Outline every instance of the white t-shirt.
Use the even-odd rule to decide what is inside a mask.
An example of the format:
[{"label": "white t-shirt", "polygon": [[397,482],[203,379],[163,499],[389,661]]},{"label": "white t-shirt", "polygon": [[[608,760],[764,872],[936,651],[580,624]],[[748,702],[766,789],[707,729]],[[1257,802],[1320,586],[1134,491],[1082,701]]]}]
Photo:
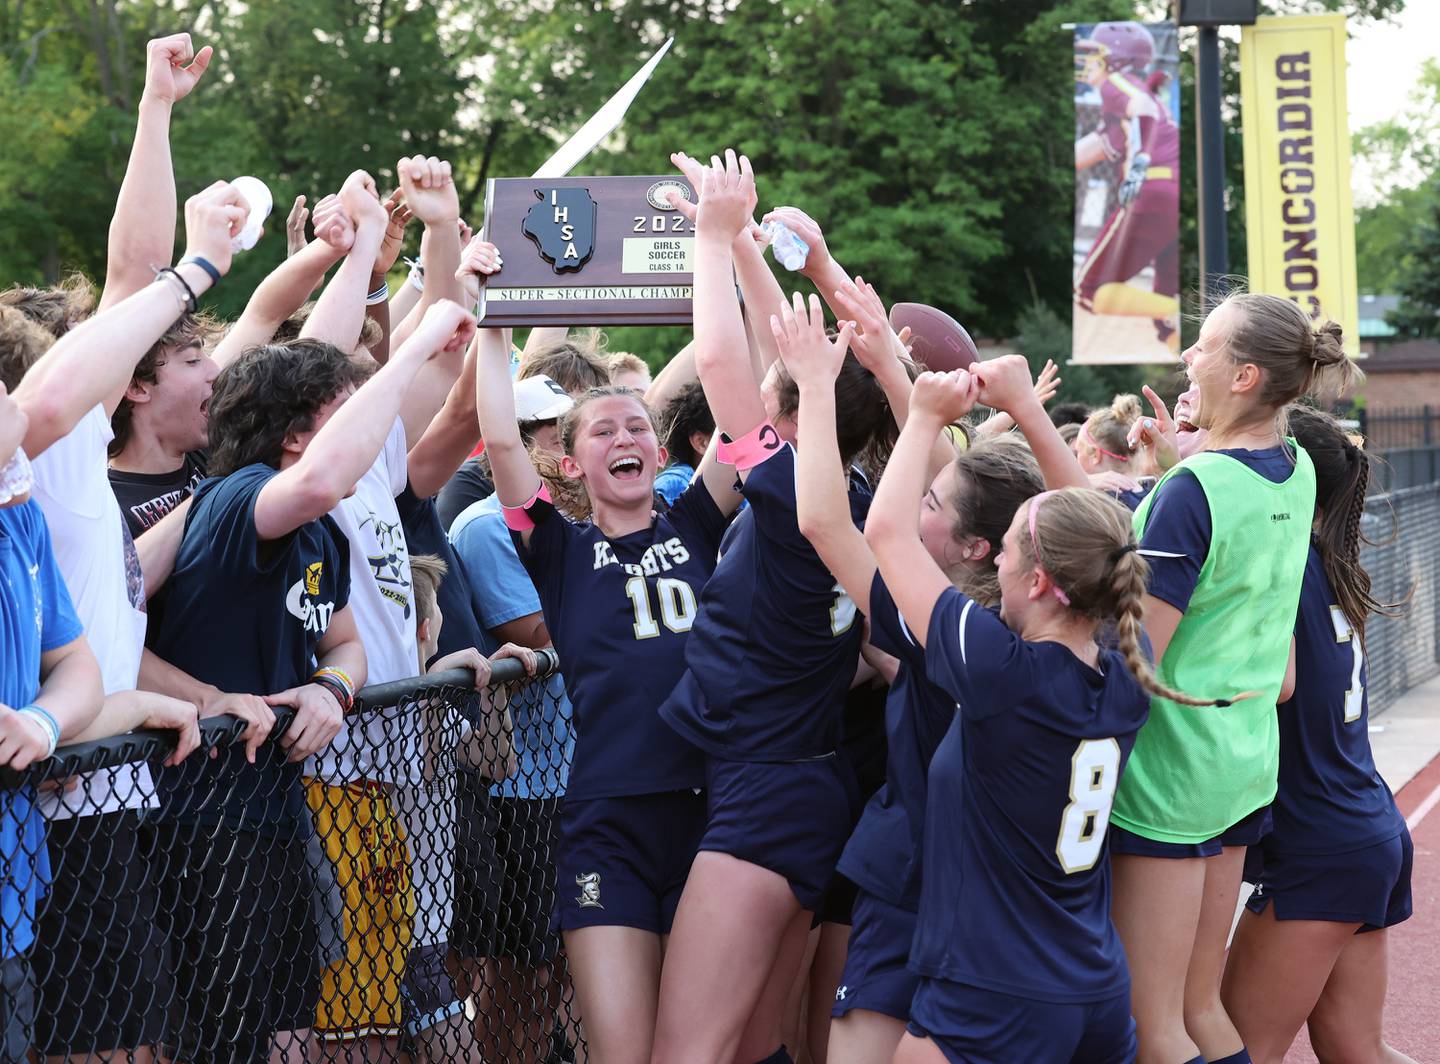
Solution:
[{"label": "white t-shirt", "polygon": [[[408,473],[404,424],[397,418],[384,447],[351,495],[330,513],[349,542],[351,583],[350,603],[367,658],[367,685],[404,679],[418,674],[418,650],[408,548],[394,498],[406,487]],[[337,786],[360,778],[392,783],[419,781],[421,724],[413,715],[393,707],[347,723],[330,747],[313,760],[314,774]]]},{"label": "white t-shirt", "polygon": [[[146,629],[145,594],[138,556],[109,483],[107,448],[114,435],[102,404],[96,406],[66,435],[34,460],[34,499],[40,504],[51,534],[55,556],[90,645],[100,664],[105,694],[136,689]],[[40,795],[40,806],[47,816],[58,818],[98,814],[124,808],[143,808],[158,805],[148,765],[137,764],[85,774],[76,788],[62,796],[52,792]]]}]

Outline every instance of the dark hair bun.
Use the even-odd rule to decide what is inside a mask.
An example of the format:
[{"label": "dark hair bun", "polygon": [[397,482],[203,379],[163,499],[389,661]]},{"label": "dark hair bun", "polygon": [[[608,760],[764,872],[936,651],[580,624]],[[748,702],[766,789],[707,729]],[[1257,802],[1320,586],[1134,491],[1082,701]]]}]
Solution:
[{"label": "dark hair bun", "polygon": [[1328,320],[1322,324],[1314,335],[1311,357],[1316,364],[1324,366],[1340,364],[1348,357],[1343,348],[1343,331],[1340,324]]}]

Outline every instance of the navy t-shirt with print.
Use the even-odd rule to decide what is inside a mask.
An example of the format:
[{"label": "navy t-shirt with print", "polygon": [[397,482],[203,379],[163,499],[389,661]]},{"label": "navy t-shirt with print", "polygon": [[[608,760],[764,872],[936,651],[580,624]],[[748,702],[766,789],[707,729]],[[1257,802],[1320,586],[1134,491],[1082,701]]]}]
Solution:
[{"label": "navy t-shirt with print", "polygon": [[1292,698],[1278,707],[1280,758],[1277,795],[1273,805],[1274,826],[1265,847],[1283,853],[1332,854],[1349,852],[1396,837],[1405,827],[1392,794],[1375,767],[1369,735],[1368,676],[1363,641],[1340,608],[1318,552],[1312,545],[1307,560],[1296,623],[1296,684]]},{"label": "navy t-shirt with print", "polygon": [[685,668],[685,650],[703,590],[715,570],[720,542],[728,523],[703,482],[695,482],[645,529],[612,539],[591,522],[570,522],[545,502],[530,510],[536,522],[528,546],[512,531],[518,554],[540,595],[546,623],[561,661],[578,732],[566,797],[578,799],[654,793],[704,786],[704,764],[700,752],[664,723],[656,711],[675,686]]},{"label": "navy t-shirt with print", "polygon": [[[935,751],[945,736],[957,712],[956,700],[927,678],[925,652],[906,625],[881,575],[877,570],[870,591],[870,640],[872,645],[899,660],[899,669],[891,684],[885,712],[888,749],[885,784],[871,797],[842,855],[838,870],[863,890],[891,904],[916,912],[919,906],[928,769]],[[947,822],[954,823],[961,811],[954,809],[945,812]]]},{"label": "navy t-shirt with print", "polygon": [[[799,529],[796,505],[796,454],[788,443],[747,474],[742,491],[749,504],[726,538],[723,556],[701,598],[699,612],[685,650],[687,671],[660,712],[677,731],[714,756],[735,761],[789,761],[828,756],[838,749],[843,701],[854,677],[864,630],[853,605]],[[871,496],[852,485],[850,492],[852,520],[862,526]]]},{"label": "navy t-shirt with print", "polygon": [[[254,506],[262,488],[278,471],[263,464],[252,464],[226,477],[206,480],[197,488],[168,588],[168,602],[155,648],[161,657],[198,679],[229,693],[272,694],[306,683],[315,669],[317,649],[336,611],[345,608],[349,595],[349,551],[345,538],[328,515],[309,522],[279,540],[260,541],[255,529]],[[229,748],[213,760],[200,756],[161,773],[159,785],[166,813],[180,820],[272,834],[288,834],[308,818],[300,785],[301,764],[287,764],[284,750],[272,742],[258,751],[255,765],[247,764],[242,747]]]}]

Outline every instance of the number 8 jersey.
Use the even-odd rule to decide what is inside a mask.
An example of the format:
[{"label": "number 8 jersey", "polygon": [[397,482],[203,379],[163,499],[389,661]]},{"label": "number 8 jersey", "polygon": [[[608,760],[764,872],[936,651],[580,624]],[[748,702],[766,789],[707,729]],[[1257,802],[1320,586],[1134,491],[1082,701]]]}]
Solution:
[{"label": "number 8 jersey", "polygon": [[958,715],[931,761],[926,812],[921,905],[910,965],[919,974],[1036,1001],[1071,1003],[1097,1002],[1125,992],[1130,981],[1123,950],[1110,918],[1110,875],[1107,827],[1115,790],[1150,702],[1115,651],[1101,649],[1097,672],[1059,643],[1025,641],[991,612],[952,588],[941,596],[932,613],[926,648],[928,678],[958,701]]},{"label": "number 8 jersey", "polygon": [[527,549],[518,533],[512,533],[517,551],[539,594],[545,621],[561,660],[567,693],[572,704],[577,738],[566,796],[581,799],[658,793],[704,786],[704,770],[701,755],[663,722],[656,711],[683,673],[686,639],[696,616],[699,594],[715,569],[720,541],[729,522],[699,479],[647,528],[612,540],[591,522],[569,522],[547,503],[539,502],[528,511],[536,522]]}]

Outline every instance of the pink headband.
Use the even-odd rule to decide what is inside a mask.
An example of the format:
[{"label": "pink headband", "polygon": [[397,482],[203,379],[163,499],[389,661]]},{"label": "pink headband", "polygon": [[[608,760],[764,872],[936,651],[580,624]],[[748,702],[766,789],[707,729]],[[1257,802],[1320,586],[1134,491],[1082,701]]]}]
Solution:
[{"label": "pink headband", "polygon": [[1115,453],[1100,446],[1086,422],[1081,425],[1080,434],[1085,441],[1098,452],[1119,461],[1128,462],[1130,456]]},{"label": "pink headband", "polygon": [[[1045,491],[1031,499],[1028,517],[1029,532],[1037,564],[1043,569],[1043,565],[1038,544],[1037,529],[1037,523],[1038,513],[1044,500],[1055,493],[1054,491]],[[1057,600],[1067,607],[1071,604],[1068,596],[1052,578],[1052,591]]]}]

